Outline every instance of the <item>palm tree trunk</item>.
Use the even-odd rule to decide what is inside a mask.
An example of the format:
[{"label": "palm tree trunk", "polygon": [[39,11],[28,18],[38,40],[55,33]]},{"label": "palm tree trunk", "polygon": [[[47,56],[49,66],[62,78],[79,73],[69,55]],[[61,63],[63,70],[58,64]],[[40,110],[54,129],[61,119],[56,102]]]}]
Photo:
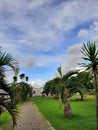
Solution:
[{"label": "palm tree trunk", "polygon": [[98,90],[96,93],[96,126],[97,130],[98,130]]},{"label": "palm tree trunk", "polygon": [[83,93],[79,90],[78,89],[79,95],[80,93],[81,99],[79,100],[83,101],[84,100]]},{"label": "palm tree trunk", "polygon": [[67,118],[72,118],[72,114],[73,116],[72,111],[72,110],[67,98],[65,94],[65,96],[64,109],[64,116]]},{"label": "palm tree trunk", "polygon": [[64,116],[67,118],[71,118],[73,114],[72,113],[71,107],[68,101],[67,97],[67,93],[64,94],[65,90],[65,87],[62,87],[61,94],[62,103],[64,103]]},{"label": "palm tree trunk", "polygon": [[98,92],[97,79],[97,75],[95,71],[94,72],[94,84],[96,92],[96,130],[98,130]]}]

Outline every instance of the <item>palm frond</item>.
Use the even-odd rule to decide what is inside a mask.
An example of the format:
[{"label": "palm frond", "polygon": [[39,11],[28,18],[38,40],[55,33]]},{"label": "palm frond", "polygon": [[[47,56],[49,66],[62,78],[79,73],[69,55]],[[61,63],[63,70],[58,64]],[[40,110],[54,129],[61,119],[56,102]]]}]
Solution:
[{"label": "palm frond", "polygon": [[93,69],[96,68],[97,64],[98,66],[98,52],[95,42],[90,43],[89,41],[87,44],[85,44],[83,43],[82,51],[81,51],[84,56],[83,59],[87,61],[89,61],[89,65],[87,66],[89,70],[90,67],[93,67]]},{"label": "palm frond", "polygon": [[19,67],[17,61],[14,59],[13,58],[11,55],[5,52],[3,53],[1,53],[0,56],[0,64],[1,68],[3,66],[8,66],[12,68],[16,74],[18,73],[19,69]]},{"label": "palm frond", "polygon": [[1,105],[6,108],[6,109],[9,113],[11,115],[13,122],[13,128],[16,124],[17,125],[16,121],[19,114],[18,110],[17,110],[16,106],[12,106],[11,102],[7,102],[1,101],[3,102],[0,102]]},{"label": "palm frond", "polygon": [[61,77],[62,77],[62,74],[61,65],[57,70]]}]

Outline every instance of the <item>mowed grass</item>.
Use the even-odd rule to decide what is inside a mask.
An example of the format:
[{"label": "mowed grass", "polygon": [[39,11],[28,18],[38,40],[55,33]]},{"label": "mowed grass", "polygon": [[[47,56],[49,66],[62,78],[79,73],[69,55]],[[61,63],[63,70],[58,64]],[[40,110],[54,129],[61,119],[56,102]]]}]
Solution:
[{"label": "mowed grass", "polygon": [[57,130],[95,130],[96,128],[96,119],[95,112],[96,114],[95,105],[95,97],[93,96],[86,96],[86,100],[84,101],[73,101],[75,100],[70,101],[71,106],[72,108],[73,114],[73,118],[71,119],[67,119],[65,118],[63,113],[64,107],[59,100],[57,100],[47,97],[46,98],[40,97],[34,97],[33,101],[37,106],[40,112],[46,117],[53,127]]}]

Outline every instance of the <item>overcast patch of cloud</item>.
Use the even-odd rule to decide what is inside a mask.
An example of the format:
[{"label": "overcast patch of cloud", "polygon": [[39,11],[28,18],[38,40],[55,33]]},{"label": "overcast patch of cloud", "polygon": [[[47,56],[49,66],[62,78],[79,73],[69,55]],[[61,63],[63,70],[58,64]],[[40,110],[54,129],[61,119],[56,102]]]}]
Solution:
[{"label": "overcast patch of cloud", "polygon": [[[0,26],[3,31],[6,38],[6,39],[10,39],[9,38],[10,33],[13,33],[13,31],[8,33],[6,32],[10,29],[14,30],[13,29],[17,28],[18,32],[21,32],[21,38],[19,37],[20,44],[24,44],[25,43],[26,45],[31,47],[37,50],[49,51],[50,50],[60,46],[62,39],[62,33],[63,33],[70,30],[74,28],[78,25],[94,18],[98,17],[98,9],[97,4],[98,6],[98,1],[94,0],[93,4],[91,0],[85,1],[77,1],[79,0],[74,1],[70,1],[64,2],[64,1],[57,5],[51,6],[52,0],[43,0],[37,1],[39,0],[34,1],[28,0],[30,1],[25,0],[19,1],[20,0],[9,1],[5,0],[1,0],[0,13],[1,11],[0,24],[2,26]],[[13,36],[10,38],[13,39],[15,42],[16,40],[14,36]],[[80,16],[80,12],[82,12],[81,14]],[[93,15],[88,15],[91,14]]]},{"label": "overcast patch of cloud", "polygon": [[[94,2],[93,4],[91,0],[90,0],[83,2],[85,1],[73,0],[72,1],[68,1],[64,3],[64,2],[58,6],[56,14],[53,19],[53,21],[57,28],[61,30],[68,31],[76,27],[76,26],[85,22],[93,19],[98,17],[98,12],[97,14],[98,8],[97,6],[98,2],[98,1],[94,0]],[[92,8],[89,8],[90,7]]]}]

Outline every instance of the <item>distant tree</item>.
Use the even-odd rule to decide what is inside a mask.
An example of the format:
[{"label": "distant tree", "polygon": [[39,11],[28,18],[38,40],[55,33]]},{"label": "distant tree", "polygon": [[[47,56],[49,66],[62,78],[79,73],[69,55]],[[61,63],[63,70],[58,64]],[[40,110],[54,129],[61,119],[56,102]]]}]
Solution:
[{"label": "distant tree", "polygon": [[52,92],[51,91],[52,80],[49,81],[47,81],[44,86],[44,90],[47,95]]},{"label": "distant tree", "polygon": [[90,73],[83,71],[78,73],[74,76],[71,76],[67,81],[67,87],[70,93],[72,94],[73,93],[77,93],[78,92],[80,94],[81,98],[80,100],[84,100],[84,95],[89,89],[90,88],[91,89],[92,88],[92,84],[91,77]]}]

